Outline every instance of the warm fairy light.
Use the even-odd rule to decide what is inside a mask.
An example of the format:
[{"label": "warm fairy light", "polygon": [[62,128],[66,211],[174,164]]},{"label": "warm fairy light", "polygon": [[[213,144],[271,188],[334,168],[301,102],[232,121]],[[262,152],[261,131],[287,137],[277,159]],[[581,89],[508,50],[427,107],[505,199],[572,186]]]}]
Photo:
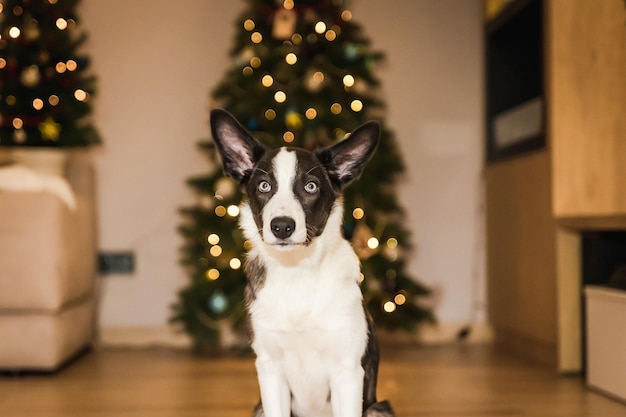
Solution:
[{"label": "warm fairy light", "polygon": [[320,21],[316,23],[315,28],[315,32],[319,34],[321,34],[325,32],[326,30],[326,25],[324,22]]},{"label": "warm fairy light", "polygon": [[236,205],[231,205],[227,207],[227,212],[229,216],[234,217],[238,216],[240,211],[238,206]]},{"label": "warm fairy light", "polygon": [[325,34],[325,38],[329,41],[332,41],[336,39],[337,35],[335,31],[331,29],[332,30],[328,30]]},{"label": "warm fairy light", "polygon": [[360,273],[359,276],[359,283],[362,283],[364,281],[365,277],[363,273]]},{"label": "warm fairy light", "polygon": [[213,268],[208,270],[207,269],[206,275],[207,279],[213,280],[217,280],[219,278],[220,274],[220,273],[217,269]]},{"label": "warm fairy light", "polygon": [[6,97],[6,103],[11,106],[15,105],[17,100],[16,101],[16,97],[12,95],[10,95]]},{"label": "warm fairy light", "polygon": [[221,246],[217,245],[214,246],[213,245],[209,251],[209,253],[214,257],[218,257],[222,254],[223,250],[222,250]]},{"label": "warm fairy light", "polygon": [[56,71],[59,73],[63,73],[65,72],[67,68],[66,64],[62,62],[58,62],[55,67]]},{"label": "warm fairy light", "polygon": [[379,246],[379,242],[377,238],[373,237],[371,237],[367,242],[367,246],[371,249],[375,249]]},{"label": "warm fairy light", "polygon": [[396,305],[395,303],[391,301],[388,301],[384,303],[383,308],[385,312],[390,313],[394,312],[396,309]]},{"label": "warm fairy light", "polygon": [[265,118],[268,120],[274,120],[276,117],[276,113],[273,109],[269,109],[265,111]]},{"label": "warm fairy light", "polygon": [[294,8],[294,1],[292,0],[286,0],[283,2],[283,6],[286,10],[290,10]]},{"label": "warm fairy light", "polygon": [[296,33],[292,36],[291,40],[294,45],[298,45],[302,43],[302,35]]},{"label": "warm fairy light", "polygon": [[361,208],[355,208],[352,213],[353,217],[357,220],[359,220],[363,218],[364,216],[364,210]]},{"label": "warm fairy light", "polygon": [[33,108],[36,110],[40,110],[42,109],[44,104],[43,100],[39,98],[35,98],[33,101]]},{"label": "warm fairy light", "polygon": [[286,95],[282,90],[281,92],[280,90],[276,92],[274,96],[275,101],[279,103],[282,103],[286,101]]},{"label": "warm fairy light", "polygon": [[88,96],[88,95],[85,91],[81,89],[77,89],[74,93],[74,97],[79,101],[83,102],[87,100]]},{"label": "warm fairy light", "polygon": [[50,95],[48,99],[48,101],[52,106],[56,106],[59,102],[59,97],[55,95]]},{"label": "warm fairy light", "polygon": [[283,135],[283,139],[286,143],[290,143],[294,141],[295,137],[295,135],[290,131],[286,131]]},{"label": "warm fairy light", "polygon": [[320,71],[316,71],[313,75],[313,80],[317,83],[321,83],[323,82],[325,77],[323,73]]},{"label": "warm fairy light", "polygon": [[23,127],[23,123],[22,119],[18,118],[14,118],[12,122],[13,127],[16,129],[20,129]]},{"label": "warm fairy light", "polygon": [[49,4],[53,5],[57,3],[57,0],[48,0]]},{"label": "warm fairy light", "polygon": [[9,36],[14,39],[18,37],[19,37],[21,32],[19,28],[14,26],[9,29]]},{"label": "warm fairy light", "polygon": [[23,14],[23,10],[22,7],[18,6],[16,6],[13,8],[13,12],[15,16],[21,16]]},{"label": "warm fairy light", "polygon": [[313,108],[310,108],[306,110],[305,115],[307,119],[311,120],[315,119],[317,115],[317,111]]},{"label": "warm fairy light", "polygon": [[343,77],[343,84],[347,87],[351,87],[354,85],[355,81],[354,77],[352,75],[348,74]]},{"label": "warm fairy light", "polygon": [[217,234],[213,233],[209,235],[207,239],[208,243],[215,245],[219,243],[220,239],[220,238]]},{"label": "warm fairy light", "polygon": [[253,32],[251,36],[251,40],[253,43],[257,43],[257,44],[261,42],[263,38],[260,32]]},{"label": "warm fairy light", "polygon": [[343,20],[347,22],[351,20],[352,18],[352,13],[348,10],[344,10],[341,14],[342,21]]},{"label": "warm fairy light", "polygon": [[65,30],[68,26],[68,22],[63,18],[58,18],[56,21],[56,25],[58,29],[63,30]]},{"label": "warm fairy light", "polygon": [[252,66],[254,68],[259,68],[261,65],[261,59],[258,57],[254,57],[250,59],[250,66]]},{"label": "warm fairy light", "polygon": [[251,76],[253,73],[253,68],[249,66],[245,66],[242,71],[243,75],[246,76]]},{"label": "warm fairy light", "polygon": [[363,104],[360,100],[356,99],[351,102],[351,109],[356,112],[358,112],[362,110],[363,108]]},{"label": "warm fairy light", "polygon": [[267,74],[269,75],[265,75],[262,79],[262,85],[266,87],[270,87],[273,83],[273,79],[271,75]]},{"label": "warm fairy light", "polygon": [[294,65],[297,61],[297,57],[295,53],[288,53],[285,58],[285,61],[290,65]]},{"label": "warm fairy light", "polygon": [[223,206],[220,205],[216,207],[214,211],[215,211],[215,214],[219,217],[223,217],[226,213],[226,208]]},{"label": "warm fairy light", "polygon": [[398,246],[398,242],[396,238],[389,238],[387,241],[387,246],[392,249],[396,248]]},{"label": "warm fairy light", "polygon": [[400,293],[398,293],[394,298],[394,302],[398,305],[403,305],[406,301],[406,297],[404,294]]},{"label": "warm fairy light", "polygon": [[348,137],[349,133],[346,133],[343,129],[339,128],[338,128],[334,130],[335,136],[336,138],[341,139],[345,139]]},{"label": "warm fairy light", "polygon": [[333,103],[331,106],[331,113],[335,114],[336,115],[342,112],[342,106],[338,103]]},{"label": "warm fairy light", "polygon": [[1,69],[5,68],[6,64],[6,60],[4,58],[0,58],[0,69]]},{"label": "warm fairy light", "polygon": [[75,71],[76,70],[78,66],[76,61],[72,60],[68,60],[66,64],[66,66],[67,70],[71,71]]},{"label": "warm fairy light", "polygon": [[254,21],[250,19],[246,19],[244,22],[243,27],[244,25],[245,30],[250,31],[252,31],[255,27],[255,25]]},{"label": "warm fairy light", "polygon": [[337,25],[333,25],[331,28],[331,30],[333,30],[337,36],[341,34],[341,27]]},{"label": "warm fairy light", "polygon": [[236,270],[240,268],[242,263],[241,264],[241,260],[237,258],[232,258],[229,263],[231,269]]}]

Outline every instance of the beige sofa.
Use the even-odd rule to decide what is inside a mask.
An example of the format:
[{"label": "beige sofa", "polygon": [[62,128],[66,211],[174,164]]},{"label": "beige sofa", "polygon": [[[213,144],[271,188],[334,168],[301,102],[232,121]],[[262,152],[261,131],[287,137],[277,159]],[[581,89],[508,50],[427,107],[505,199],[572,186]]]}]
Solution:
[{"label": "beige sofa", "polygon": [[76,205],[73,209],[56,195],[47,191],[14,191],[0,190],[0,370],[26,370],[53,371],[94,342],[94,329],[96,258],[94,202],[94,177],[91,165],[84,156],[76,155],[70,158],[66,171],[66,177],[75,197]]}]

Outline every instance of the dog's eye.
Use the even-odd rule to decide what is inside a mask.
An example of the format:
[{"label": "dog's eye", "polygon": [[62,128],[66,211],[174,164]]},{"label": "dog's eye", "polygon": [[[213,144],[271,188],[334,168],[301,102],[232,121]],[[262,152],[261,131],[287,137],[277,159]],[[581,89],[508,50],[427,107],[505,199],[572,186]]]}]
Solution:
[{"label": "dog's eye", "polygon": [[317,192],[318,190],[318,186],[315,182],[311,181],[307,183],[306,183],[304,187],[305,191],[310,194],[313,194]]},{"label": "dog's eye", "polygon": [[268,181],[261,181],[258,186],[258,190],[263,193],[267,193],[271,191],[272,188]]}]

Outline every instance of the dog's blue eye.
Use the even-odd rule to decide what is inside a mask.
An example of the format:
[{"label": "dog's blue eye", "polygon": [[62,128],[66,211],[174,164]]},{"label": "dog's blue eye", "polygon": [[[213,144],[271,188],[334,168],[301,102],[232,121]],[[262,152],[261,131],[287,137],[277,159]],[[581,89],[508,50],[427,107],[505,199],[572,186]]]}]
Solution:
[{"label": "dog's blue eye", "polygon": [[312,194],[316,193],[318,190],[318,186],[315,182],[311,181],[307,183],[306,184],[304,188],[307,193]]},{"label": "dog's blue eye", "polygon": [[258,190],[263,193],[265,193],[270,192],[272,187],[271,186],[268,181],[261,181],[258,186]]}]

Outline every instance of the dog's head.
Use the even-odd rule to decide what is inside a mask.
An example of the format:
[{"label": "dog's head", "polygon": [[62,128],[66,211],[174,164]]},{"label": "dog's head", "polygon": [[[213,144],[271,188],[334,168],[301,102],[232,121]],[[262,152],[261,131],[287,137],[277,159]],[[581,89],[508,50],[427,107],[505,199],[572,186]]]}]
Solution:
[{"label": "dog's head", "polygon": [[[295,247],[308,245],[323,232],[336,201],[346,186],[358,179],[377,146],[380,128],[378,122],[369,122],[356,129],[348,138],[332,146],[313,152],[293,147],[283,147],[279,149],[268,149],[251,136],[228,112],[214,109],[211,113],[211,127],[213,138],[220,153],[225,173],[238,182],[248,197],[248,204],[255,228],[262,242],[278,249],[288,250]],[[243,225],[245,234],[250,235],[250,231]]]}]

